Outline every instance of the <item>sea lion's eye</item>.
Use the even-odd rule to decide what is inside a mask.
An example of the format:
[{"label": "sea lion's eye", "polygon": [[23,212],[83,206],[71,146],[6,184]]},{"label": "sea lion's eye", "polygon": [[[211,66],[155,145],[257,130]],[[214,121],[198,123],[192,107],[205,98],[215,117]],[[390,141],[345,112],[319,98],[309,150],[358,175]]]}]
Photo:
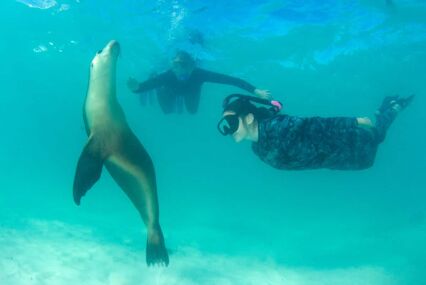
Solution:
[{"label": "sea lion's eye", "polygon": [[98,51],[97,54],[98,54],[102,53],[103,49],[102,49]]}]

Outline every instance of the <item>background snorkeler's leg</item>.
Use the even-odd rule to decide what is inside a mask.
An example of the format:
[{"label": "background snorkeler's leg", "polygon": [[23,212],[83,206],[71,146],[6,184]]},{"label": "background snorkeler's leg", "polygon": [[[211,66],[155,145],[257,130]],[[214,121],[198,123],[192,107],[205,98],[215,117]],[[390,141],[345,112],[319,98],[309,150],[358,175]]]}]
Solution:
[{"label": "background snorkeler's leg", "polygon": [[158,88],[157,91],[157,99],[163,112],[163,113],[167,114],[172,113],[175,111],[176,100],[176,96],[171,90],[164,88]]},{"label": "background snorkeler's leg", "polygon": [[180,96],[176,96],[176,112],[179,114],[183,113],[183,106],[184,102],[182,101],[184,101],[183,96],[179,95]]},{"label": "background snorkeler's leg", "polygon": [[155,94],[153,90],[148,91],[144,92],[143,92],[139,94],[139,101],[142,106],[151,105],[153,105],[154,99]]},{"label": "background snorkeler's leg", "polygon": [[184,99],[186,108],[189,113],[194,114],[198,111],[198,109],[200,98],[200,92],[193,92],[195,93],[185,94],[185,95]]},{"label": "background snorkeler's leg", "polygon": [[375,114],[376,118],[375,128],[376,128],[378,142],[381,143],[385,139],[386,133],[388,129],[400,111],[406,107],[411,102],[414,97],[414,94],[406,98],[401,98],[398,96],[391,96],[385,97],[380,108]]}]

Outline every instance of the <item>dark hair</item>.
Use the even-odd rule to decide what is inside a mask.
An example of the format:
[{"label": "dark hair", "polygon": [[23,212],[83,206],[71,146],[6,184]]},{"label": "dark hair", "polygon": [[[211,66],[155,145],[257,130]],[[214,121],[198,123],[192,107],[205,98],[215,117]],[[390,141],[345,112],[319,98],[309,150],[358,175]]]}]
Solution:
[{"label": "dark hair", "polygon": [[253,114],[254,118],[259,122],[266,119],[270,118],[274,116],[276,112],[274,112],[267,108],[263,107],[257,107],[248,100],[245,98],[238,98],[225,106],[224,108],[224,112],[226,111],[230,111],[235,112],[238,116],[243,117],[249,114],[249,113]]}]

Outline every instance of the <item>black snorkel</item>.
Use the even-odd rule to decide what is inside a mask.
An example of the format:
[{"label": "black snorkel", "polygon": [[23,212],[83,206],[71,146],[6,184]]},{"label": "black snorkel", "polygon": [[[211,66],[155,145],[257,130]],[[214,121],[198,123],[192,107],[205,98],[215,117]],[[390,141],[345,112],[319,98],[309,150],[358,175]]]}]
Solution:
[{"label": "black snorkel", "polygon": [[[267,106],[271,106],[267,109],[271,117],[279,113],[282,108],[282,104],[278,101],[274,100],[269,100],[247,95],[239,94],[231,94],[224,99],[223,104],[223,112],[227,111],[228,107],[238,100],[242,103],[255,103]],[[239,124],[239,116],[243,115],[244,111],[242,110],[233,110],[235,114],[226,115],[218,122],[217,127],[220,133],[225,136],[236,132],[238,128]],[[250,105],[254,108],[256,106]]]}]

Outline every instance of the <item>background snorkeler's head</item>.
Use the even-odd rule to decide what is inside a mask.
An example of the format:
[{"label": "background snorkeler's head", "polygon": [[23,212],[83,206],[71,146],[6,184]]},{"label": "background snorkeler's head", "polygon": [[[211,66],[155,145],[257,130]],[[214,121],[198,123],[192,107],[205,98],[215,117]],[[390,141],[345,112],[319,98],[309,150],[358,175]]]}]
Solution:
[{"label": "background snorkeler's head", "polygon": [[180,50],[176,54],[172,61],[172,69],[176,76],[179,80],[187,80],[190,76],[195,67],[195,61],[193,57],[188,53],[184,51]]}]

